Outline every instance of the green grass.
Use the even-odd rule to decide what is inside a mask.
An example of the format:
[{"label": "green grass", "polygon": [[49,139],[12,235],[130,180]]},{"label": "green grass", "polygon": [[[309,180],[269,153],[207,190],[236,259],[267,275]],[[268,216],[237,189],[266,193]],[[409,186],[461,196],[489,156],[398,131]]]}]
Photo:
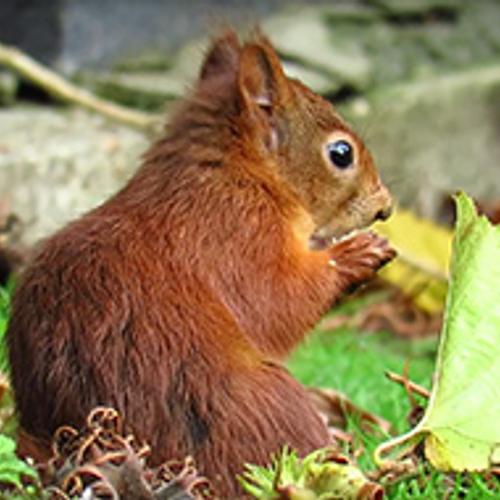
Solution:
[{"label": "green grass", "polygon": [[[411,406],[404,388],[384,377],[387,370],[402,374],[406,363],[410,362],[409,379],[429,389],[434,369],[437,346],[437,339],[411,340],[400,339],[389,333],[363,334],[352,330],[345,329],[332,332],[315,332],[294,354],[289,362],[289,368],[297,379],[307,385],[331,388],[342,392],[363,409],[376,414],[391,422],[396,433],[402,433],[410,429],[407,419]],[[443,500],[476,500],[500,498],[499,488],[491,489],[480,475],[468,474],[453,476],[441,474],[431,470],[425,470],[416,477],[400,481],[387,487],[387,499],[392,500]],[[385,440],[385,436],[364,436],[354,422],[349,430],[364,443],[367,452],[359,460],[360,467],[367,471],[375,468],[370,454],[378,444]]]},{"label": "green grass", "polygon": [[307,385],[333,388],[344,393],[358,405],[389,420],[395,424],[398,430],[403,430],[401,423],[408,413],[410,406],[402,387],[384,377],[387,370],[402,374],[406,363],[410,360],[410,379],[429,389],[433,372],[436,347],[436,339],[413,342],[395,338],[392,334],[383,333],[364,335],[348,330],[340,330],[333,332],[318,332],[306,341],[295,353],[289,362],[289,366],[294,376]]},{"label": "green grass", "polygon": [[11,287],[5,288],[0,287],[0,371],[5,373],[7,369],[7,357],[4,338],[7,326],[8,320],[10,300],[10,295]]},{"label": "green grass", "polygon": [[[28,477],[32,479],[37,476],[33,469],[24,462],[18,459],[15,453],[16,444],[13,437],[16,425],[15,417],[5,417],[2,421],[0,427],[0,483],[3,487],[0,491],[0,498],[8,500],[35,500],[41,497],[37,489],[34,485],[25,486],[23,483]],[[11,285],[6,288],[0,287],[0,371],[4,374],[8,373],[7,366],[7,357],[5,336],[9,315]],[[13,407],[13,401],[10,394],[4,394],[0,401],[0,412]]]}]

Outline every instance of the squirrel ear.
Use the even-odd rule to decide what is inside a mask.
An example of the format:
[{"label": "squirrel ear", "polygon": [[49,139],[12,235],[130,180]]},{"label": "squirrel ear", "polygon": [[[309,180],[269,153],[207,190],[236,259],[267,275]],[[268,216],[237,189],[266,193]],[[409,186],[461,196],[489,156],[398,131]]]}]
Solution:
[{"label": "squirrel ear", "polygon": [[236,34],[233,30],[228,30],[222,35],[215,39],[205,57],[200,73],[200,81],[210,80],[214,77],[218,77],[230,75],[235,77],[238,69],[241,47]]},{"label": "squirrel ear", "polygon": [[249,44],[243,47],[240,60],[238,75],[238,84],[240,93],[244,103],[248,108],[256,105],[262,108],[272,108],[282,98],[287,86],[287,80],[282,69],[278,56],[267,39],[261,36],[257,43]]}]

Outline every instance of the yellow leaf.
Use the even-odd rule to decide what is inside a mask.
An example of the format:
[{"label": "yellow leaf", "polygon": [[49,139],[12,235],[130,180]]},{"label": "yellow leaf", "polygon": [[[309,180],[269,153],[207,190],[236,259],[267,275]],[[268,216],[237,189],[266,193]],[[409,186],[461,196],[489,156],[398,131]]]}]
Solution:
[{"label": "yellow leaf", "polygon": [[440,313],[444,308],[447,290],[448,267],[450,262],[452,243],[452,231],[433,222],[419,217],[409,211],[403,210],[397,210],[387,222],[375,224],[374,228],[378,233],[388,238],[392,245],[398,252],[398,257],[381,272],[381,276],[415,298],[417,305],[431,314]]}]

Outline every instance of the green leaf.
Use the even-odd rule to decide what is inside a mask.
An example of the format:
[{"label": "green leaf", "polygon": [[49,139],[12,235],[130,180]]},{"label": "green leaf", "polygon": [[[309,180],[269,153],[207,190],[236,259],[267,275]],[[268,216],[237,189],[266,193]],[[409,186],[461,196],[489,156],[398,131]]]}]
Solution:
[{"label": "green leaf", "polygon": [[16,448],[16,444],[14,440],[4,435],[0,435],[0,457],[3,457],[11,455],[14,456]]},{"label": "green leaf", "polygon": [[7,373],[7,369],[8,365],[7,360],[7,353],[6,346],[5,335],[7,328],[9,315],[10,299],[10,290],[0,287],[0,369],[3,373]]},{"label": "green leaf", "polygon": [[18,458],[15,453],[16,445],[14,440],[4,435],[0,435],[0,484],[11,484],[21,489],[23,485],[22,480],[22,476],[28,476],[34,478],[38,477],[37,476],[36,472],[23,461]]},{"label": "green leaf", "polygon": [[411,432],[381,445],[375,452],[375,461],[382,462],[381,456],[400,445],[410,446],[424,439],[426,456],[435,467],[441,470],[484,470],[500,461],[500,309],[498,295],[500,288],[500,227],[493,227],[486,218],[477,215],[473,202],[464,193],[456,197],[457,217],[450,281],[436,368],[437,377],[424,418]]}]

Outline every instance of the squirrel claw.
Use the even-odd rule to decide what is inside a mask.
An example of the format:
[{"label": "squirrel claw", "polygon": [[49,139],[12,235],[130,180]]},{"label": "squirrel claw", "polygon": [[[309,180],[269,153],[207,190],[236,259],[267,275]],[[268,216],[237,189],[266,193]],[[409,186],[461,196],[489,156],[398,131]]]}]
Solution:
[{"label": "squirrel claw", "polygon": [[329,266],[333,260],[334,266],[338,271],[342,290],[350,290],[375,277],[377,271],[389,262],[396,256],[396,252],[389,244],[387,240],[373,232],[363,232],[357,234],[338,243],[330,249],[330,257]]}]

